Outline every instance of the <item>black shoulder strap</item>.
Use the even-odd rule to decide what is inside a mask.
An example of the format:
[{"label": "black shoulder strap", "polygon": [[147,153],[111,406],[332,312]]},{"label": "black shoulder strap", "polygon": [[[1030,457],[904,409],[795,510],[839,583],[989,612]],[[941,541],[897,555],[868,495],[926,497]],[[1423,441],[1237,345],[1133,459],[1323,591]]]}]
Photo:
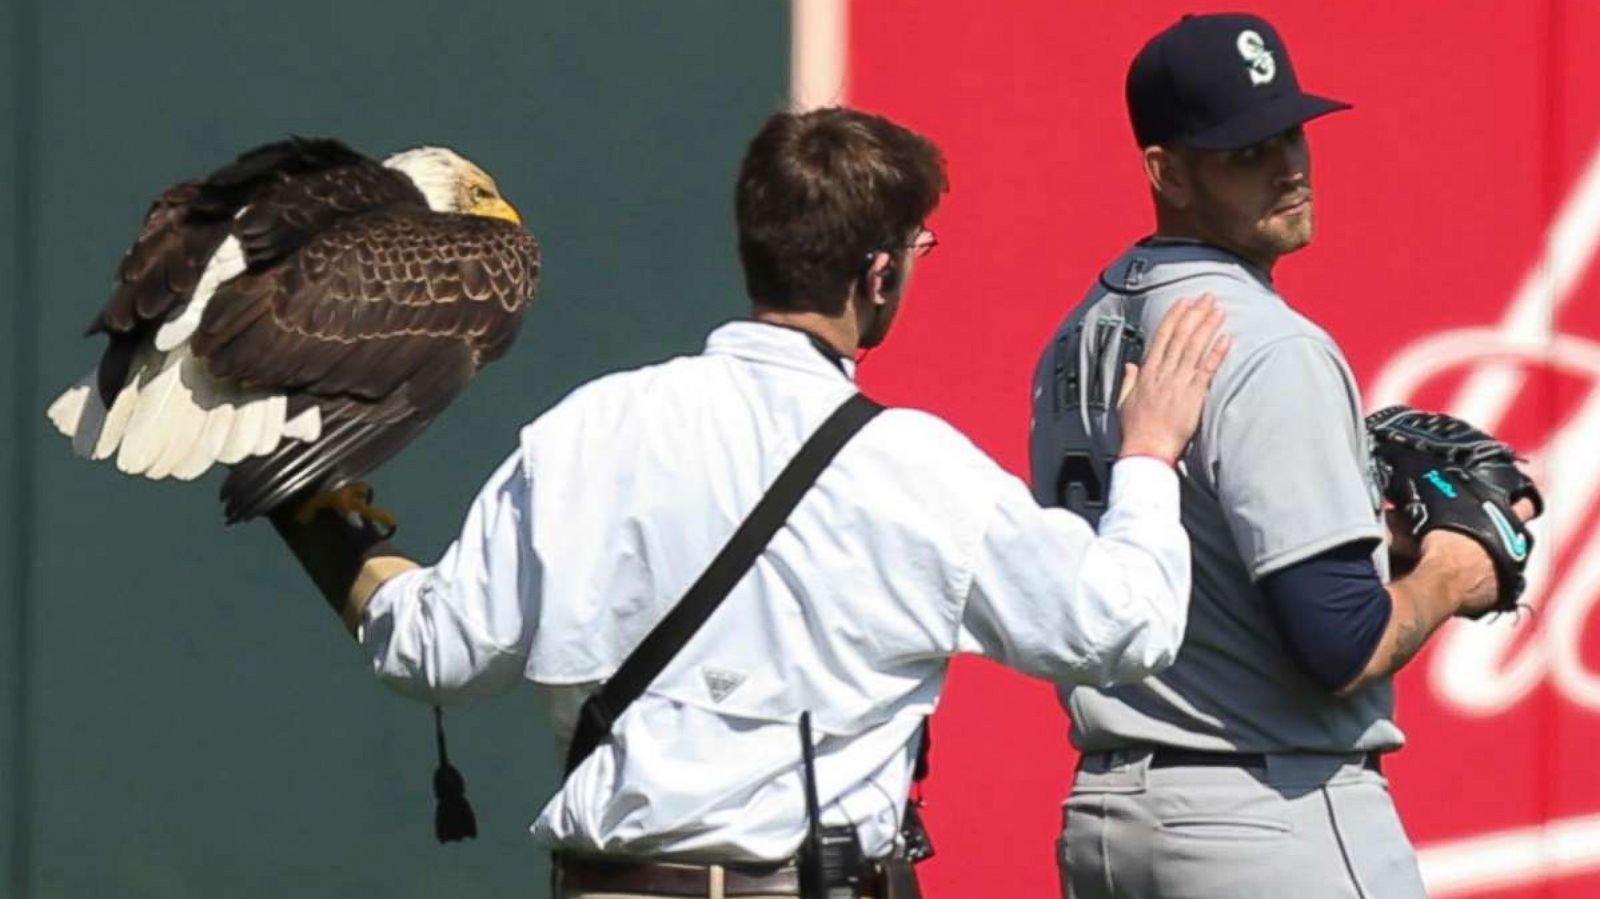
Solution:
[{"label": "black shoulder strap", "polygon": [[569,776],[611,732],[614,723],[684,646],[744,576],[808,490],[848,440],[884,408],[858,393],[841,405],[805,443],[696,582],[619,667],[618,672],[584,702],[567,758],[566,772]]}]

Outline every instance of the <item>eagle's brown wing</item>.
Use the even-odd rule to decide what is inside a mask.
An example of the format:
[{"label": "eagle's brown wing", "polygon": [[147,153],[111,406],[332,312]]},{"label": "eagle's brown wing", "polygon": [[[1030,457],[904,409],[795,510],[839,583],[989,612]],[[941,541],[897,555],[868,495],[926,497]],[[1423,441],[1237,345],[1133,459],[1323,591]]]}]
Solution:
[{"label": "eagle's brown wing", "polygon": [[253,200],[232,226],[232,233],[239,239],[248,268],[258,270],[282,259],[340,220],[378,209],[403,206],[422,211],[428,209],[424,197],[407,176],[358,155],[354,161],[285,178]]},{"label": "eagle's brown wing", "polygon": [[240,239],[249,265],[264,265],[289,252],[336,219],[397,203],[426,208],[422,197],[408,179],[334,140],[294,138],[258,147],[205,177],[172,185],[154,200],[143,221],[138,236],[118,266],[111,298],[87,329],[87,334],[106,333],[111,343],[100,361],[97,386],[103,403],[109,405],[124,385],[140,338],[190,302],[210,259],[231,232]]},{"label": "eagle's brown wing", "polygon": [[88,327],[87,333],[123,333],[131,330],[140,322],[159,321],[191,297],[211,254],[226,236],[232,212],[208,197],[200,180],[181,182],[166,189],[152,204],[143,221],[138,235],[117,268],[111,300]]},{"label": "eagle's brown wing", "polygon": [[409,209],[388,209],[341,221],[274,265],[242,274],[221,286],[212,298],[190,346],[215,378],[290,396],[291,414],[313,403],[322,410],[322,435],[312,443],[287,442],[274,453],[237,464],[222,487],[229,522],[258,516],[309,488],[363,475],[397,451],[441,411],[482,365],[506,351],[539,284],[538,245],[524,229],[500,220]]},{"label": "eagle's brown wing", "polygon": [[125,383],[142,337],[189,301],[212,254],[225,239],[233,212],[205,190],[203,180],[181,182],[166,189],[151,205],[141,225],[140,232],[118,266],[111,298],[85,331],[88,336],[104,332],[109,342],[97,366],[96,388],[104,405],[109,406]]}]

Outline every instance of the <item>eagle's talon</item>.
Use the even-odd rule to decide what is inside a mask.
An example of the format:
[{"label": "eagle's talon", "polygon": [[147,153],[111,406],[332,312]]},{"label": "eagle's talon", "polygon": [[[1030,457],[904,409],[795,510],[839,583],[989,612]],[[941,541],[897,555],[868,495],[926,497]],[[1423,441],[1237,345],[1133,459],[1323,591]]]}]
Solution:
[{"label": "eagle's talon", "polygon": [[386,537],[392,535],[397,528],[397,521],[393,515],[378,507],[368,504],[364,504],[358,513],[370,523],[380,527]]},{"label": "eagle's talon", "polygon": [[397,527],[397,521],[390,513],[372,504],[373,490],[366,484],[358,481],[349,483],[333,490],[319,492],[300,506],[295,513],[296,522],[307,525],[319,511],[327,510],[347,518],[353,516],[377,527],[387,535],[392,534]]}]

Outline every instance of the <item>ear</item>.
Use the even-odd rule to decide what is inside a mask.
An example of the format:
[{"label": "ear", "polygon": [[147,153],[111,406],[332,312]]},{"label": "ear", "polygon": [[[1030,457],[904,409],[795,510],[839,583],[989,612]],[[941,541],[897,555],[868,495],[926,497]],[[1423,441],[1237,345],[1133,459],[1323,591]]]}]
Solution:
[{"label": "ear", "polygon": [[1165,147],[1153,145],[1142,150],[1142,164],[1147,179],[1153,191],[1168,205],[1178,209],[1186,209],[1192,201],[1192,175],[1187,160],[1180,154]]},{"label": "ear", "polygon": [[864,294],[872,304],[881,306],[887,302],[886,294],[892,291],[892,286],[885,284],[885,279],[888,274],[893,261],[891,255],[886,252],[873,253],[872,259],[862,278]]}]

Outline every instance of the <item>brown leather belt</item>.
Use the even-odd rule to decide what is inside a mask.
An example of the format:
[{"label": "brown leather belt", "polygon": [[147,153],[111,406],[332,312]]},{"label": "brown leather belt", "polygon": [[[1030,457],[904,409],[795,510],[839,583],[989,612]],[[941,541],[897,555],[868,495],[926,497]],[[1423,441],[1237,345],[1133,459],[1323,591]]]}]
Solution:
[{"label": "brown leather belt", "polygon": [[[711,894],[713,866],[623,859],[557,855],[554,860],[559,885],[567,891],[644,894],[669,897],[705,897]],[[723,895],[729,897],[775,895],[799,896],[799,871],[792,862],[775,864],[722,864]]]}]

